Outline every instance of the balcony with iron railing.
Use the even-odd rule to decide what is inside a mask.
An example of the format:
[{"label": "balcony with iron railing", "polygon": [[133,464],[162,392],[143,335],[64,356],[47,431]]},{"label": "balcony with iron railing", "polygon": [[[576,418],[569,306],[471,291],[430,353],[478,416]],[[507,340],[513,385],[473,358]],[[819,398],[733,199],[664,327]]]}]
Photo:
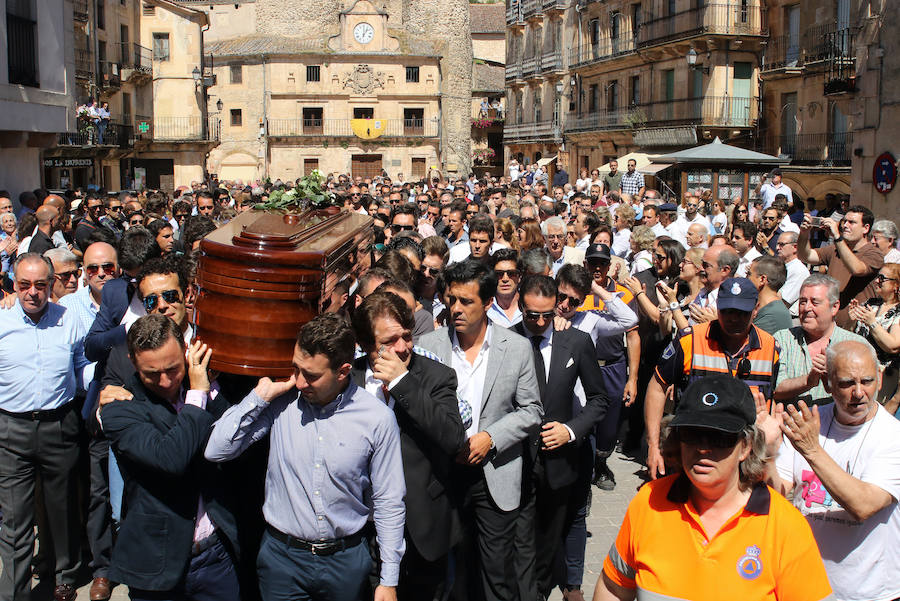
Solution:
[{"label": "balcony with iron railing", "polygon": [[700,35],[709,35],[764,36],[767,32],[764,7],[738,2],[709,4],[670,15],[661,16],[650,13],[644,14],[638,33],[638,45],[641,47],[654,45]]},{"label": "balcony with iron railing", "polygon": [[90,79],[95,69],[90,50],[79,48],[75,48],[75,74],[77,78],[86,79]]},{"label": "balcony with iron railing", "polygon": [[758,98],[748,97],[706,96],[701,98],[660,101],[641,104],[629,107],[601,110],[584,114],[570,113],[566,123],[566,131],[574,133],[607,130],[633,129],[648,126],[701,125],[715,127],[752,127],[758,118],[759,107]]},{"label": "balcony with iron railing", "polygon": [[522,9],[523,15],[526,19],[534,16],[538,16],[541,11],[541,2],[538,0],[521,0]]},{"label": "balcony with iron railing", "polygon": [[[270,137],[306,137],[310,136],[329,137],[356,137],[350,119],[313,119],[268,119],[267,124],[267,132]],[[372,119],[373,125],[376,130],[380,124],[381,134],[377,137],[392,138],[435,138],[440,136],[438,122],[430,119]]]},{"label": "balcony with iron railing", "polygon": [[827,51],[825,59],[826,65],[825,73],[824,94],[829,95],[840,94],[854,91],[856,87],[856,65],[854,45],[855,35],[852,29],[842,29],[825,35],[825,40]]},{"label": "balcony with iron railing", "polygon": [[121,87],[121,67],[119,61],[110,61],[108,60],[99,62],[99,72],[98,83],[99,87],[106,89],[111,89]]},{"label": "balcony with iron railing", "polygon": [[527,78],[536,74],[539,72],[540,58],[539,56],[532,56],[526,57],[522,60],[522,73],[523,77]]},{"label": "balcony with iron railing", "polygon": [[791,158],[791,164],[802,165],[837,166],[849,166],[852,161],[853,132],[839,132],[837,133],[807,134],[797,134],[786,136],[778,136],[774,138],[774,146],[766,149],[771,154],[778,156],[787,156]]},{"label": "balcony with iron railing", "polygon": [[542,72],[563,71],[562,50],[554,50],[546,52],[541,56],[540,67]]},{"label": "balcony with iron railing", "polygon": [[591,65],[595,63],[635,52],[636,44],[636,38],[632,35],[615,38],[602,40],[595,44],[573,48],[569,52],[569,65],[573,68],[579,68]]},{"label": "balcony with iron railing", "polygon": [[84,125],[76,132],[69,132],[59,133],[57,139],[57,146],[64,146],[69,147],[74,146],[81,147],[96,146],[126,148],[133,148],[134,134],[133,128],[130,124],[114,123],[109,123],[101,134],[101,128],[94,124]]},{"label": "balcony with iron railing", "polygon": [[829,69],[833,66],[838,71],[835,75],[839,78],[849,76],[839,71],[846,66],[852,67],[855,63],[855,50],[853,46],[855,32],[853,28],[838,29],[835,23],[812,26],[801,36],[786,35],[773,37],[769,39],[761,64],[761,70],[766,73],[782,70],[804,69],[814,67]]},{"label": "balcony with iron railing", "polygon": [[524,25],[524,20],[523,7],[519,0],[512,0],[506,10],[506,22],[507,26]]},{"label": "balcony with iron railing", "polygon": [[768,72],[779,70],[790,70],[802,68],[803,63],[802,58],[803,56],[799,38],[794,36],[784,35],[785,36],[770,37],[763,54],[760,67],[761,71]]},{"label": "balcony with iron railing", "polygon": [[134,117],[137,124],[136,133],[138,139],[147,142],[202,142],[219,141],[221,129],[221,120],[218,114],[204,118],[200,116],[175,117],[157,116],[152,118],[144,117]]},{"label": "balcony with iron railing", "polygon": [[89,16],[89,4],[88,0],[73,0],[73,16],[75,21],[84,23],[88,22]]},{"label": "balcony with iron railing", "polygon": [[483,124],[502,125],[505,118],[505,112],[502,107],[498,109],[492,107],[485,110],[478,106],[473,106],[471,117],[473,121],[477,121]]},{"label": "balcony with iron railing", "polygon": [[152,74],[152,50],[135,43],[126,43],[119,43],[120,59],[121,57],[120,65],[122,69],[128,69],[143,74]]},{"label": "balcony with iron railing", "polygon": [[541,5],[543,12],[556,11],[561,11],[566,9],[570,4],[568,0],[541,0]]},{"label": "balcony with iron railing", "polygon": [[506,124],[504,128],[503,137],[504,144],[517,143],[540,142],[557,142],[561,141],[561,130],[558,123],[550,120],[548,121],[542,121],[526,123]]},{"label": "balcony with iron railing", "polygon": [[512,63],[507,63],[505,66],[505,79],[508,81],[515,80],[523,78],[522,64],[518,62],[514,62]]}]

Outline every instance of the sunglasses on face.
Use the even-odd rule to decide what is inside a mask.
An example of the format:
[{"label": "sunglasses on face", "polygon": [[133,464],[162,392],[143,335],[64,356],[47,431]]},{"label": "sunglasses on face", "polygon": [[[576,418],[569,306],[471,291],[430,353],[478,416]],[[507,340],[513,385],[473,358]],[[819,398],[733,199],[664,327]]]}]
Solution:
[{"label": "sunglasses on face", "polygon": [[76,269],[74,270],[58,272],[54,274],[56,278],[62,282],[66,282],[73,278],[79,277],[81,273],[81,269]]},{"label": "sunglasses on face", "polygon": [[167,304],[181,303],[182,299],[181,294],[179,290],[172,289],[164,291],[159,294],[152,294],[145,296],[142,300],[145,310],[149,314],[153,312],[159,305],[160,295]]},{"label": "sunglasses on face", "polygon": [[746,209],[737,209],[736,208],[735,213],[748,213],[748,210]]},{"label": "sunglasses on face", "polygon": [[412,231],[415,227],[412,225],[408,225],[392,224],[390,227],[392,232],[395,234],[399,233],[402,231]]},{"label": "sunglasses on face", "polygon": [[426,276],[436,276],[440,273],[441,269],[427,266],[423,264],[420,269],[421,273]]},{"label": "sunglasses on face", "polygon": [[737,444],[740,436],[738,433],[731,433],[705,428],[682,427],[677,429],[680,442],[688,445],[709,448],[721,449],[732,448]]},{"label": "sunglasses on face", "polygon": [[657,260],[662,261],[666,260],[668,258],[667,255],[663,254],[654,254],[654,256]]},{"label": "sunglasses on face", "polygon": [[556,315],[554,311],[541,312],[528,310],[523,313],[525,318],[531,321],[538,321],[539,319],[550,320]]},{"label": "sunglasses on face", "polygon": [[512,279],[519,277],[521,272],[517,269],[504,270],[500,269],[495,269],[494,272],[498,280],[502,280],[507,276]]},{"label": "sunglasses on face", "polygon": [[557,298],[557,305],[561,304],[565,301],[569,302],[568,303],[569,307],[577,307],[582,305],[585,299],[580,299],[576,297],[570,296],[563,293],[558,293]]},{"label": "sunglasses on face", "polygon": [[895,278],[891,278],[879,273],[875,278],[875,281],[879,284],[881,284],[886,281],[897,281],[897,279]]},{"label": "sunglasses on face", "polygon": [[120,206],[112,206],[108,208],[109,213],[110,212],[118,212],[123,208]]},{"label": "sunglasses on face", "polygon": [[762,217],[763,222],[764,221],[772,221],[776,220],[776,217],[772,216],[766,216]]},{"label": "sunglasses on face", "polygon": [[19,291],[29,291],[32,287],[37,291],[41,292],[46,290],[48,286],[48,281],[37,281],[33,282],[25,281],[17,281],[17,287]]},{"label": "sunglasses on face", "polygon": [[85,270],[88,276],[92,277],[97,275],[102,268],[105,274],[111,276],[115,274],[115,269],[116,267],[114,263],[108,262],[110,263],[96,264],[90,264],[85,266]]}]

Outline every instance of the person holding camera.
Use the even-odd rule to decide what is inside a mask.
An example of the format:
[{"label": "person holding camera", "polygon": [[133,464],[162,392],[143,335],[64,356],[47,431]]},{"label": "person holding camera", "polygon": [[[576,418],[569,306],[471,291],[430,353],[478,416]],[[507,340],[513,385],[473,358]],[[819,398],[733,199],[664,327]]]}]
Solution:
[{"label": "person holding camera", "polygon": [[[852,320],[847,311],[850,301],[854,299],[861,303],[876,295],[875,279],[884,262],[884,256],[881,250],[869,241],[869,233],[874,221],[874,216],[870,208],[859,205],[849,207],[842,220],[838,221],[831,218],[822,218],[806,215],[801,225],[797,251],[799,259],[810,266],[825,265],[827,269],[826,273],[836,279],[840,286],[840,305],[836,321],[842,328],[850,328]],[[820,228],[831,236],[834,244],[812,249],[809,240],[813,228]]]}]

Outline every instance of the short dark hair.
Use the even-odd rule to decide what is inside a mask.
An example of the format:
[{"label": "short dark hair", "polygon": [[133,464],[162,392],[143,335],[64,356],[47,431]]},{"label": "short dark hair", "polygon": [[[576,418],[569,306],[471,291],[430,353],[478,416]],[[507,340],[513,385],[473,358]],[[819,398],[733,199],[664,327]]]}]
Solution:
[{"label": "short dark hair", "polygon": [[[358,280],[358,284],[356,290],[356,294],[361,296],[363,291],[368,290],[370,283],[374,280],[379,280],[384,281],[392,279],[394,277],[392,273],[386,269],[381,267],[373,267],[361,275]],[[370,294],[372,293],[377,286],[371,288]]]},{"label": "short dark hair", "polygon": [[129,354],[133,360],[139,352],[159,349],[173,337],[183,350],[185,343],[181,329],[172,319],[160,313],[153,313],[141,317],[132,324],[127,335],[127,345]]},{"label": "short dark hair", "polygon": [[392,223],[395,216],[399,215],[411,215],[415,218],[418,218],[418,209],[417,205],[413,204],[401,204],[396,205],[392,207],[391,212],[391,221]]},{"label": "short dark hair", "polygon": [[482,214],[478,214],[468,220],[469,231],[469,235],[476,232],[487,233],[490,241],[493,241],[495,232],[494,224],[489,216]]},{"label": "short dark hair", "polygon": [[556,301],[558,290],[557,282],[551,276],[537,275],[532,275],[524,278],[520,286],[519,293],[520,303],[524,304],[524,296],[527,294],[535,294],[539,296],[552,298]]},{"label": "short dark hair", "polygon": [[370,348],[375,344],[374,333],[374,324],[376,319],[386,317],[394,320],[403,328],[412,332],[416,323],[412,312],[400,296],[392,292],[379,290],[368,296],[354,312],[352,322],[357,341],[362,348]]},{"label": "short dark hair", "polygon": [[167,228],[174,229],[171,223],[170,223],[165,219],[160,218],[152,221],[145,226],[150,233],[154,235],[154,237],[158,236],[161,231]]},{"label": "short dark hair", "polygon": [[519,253],[515,249],[509,248],[500,248],[491,255],[491,267],[494,268],[499,263],[504,261],[518,263]]},{"label": "short dark hair", "polygon": [[185,220],[181,236],[181,241],[186,252],[190,252],[194,243],[218,228],[215,223],[210,217],[200,215],[188,216]]},{"label": "short dark hair", "polygon": [[150,259],[160,256],[161,250],[153,234],[145,228],[140,226],[134,226],[125,231],[119,242],[117,250],[120,267],[124,270],[130,272],[139,269]]},{"label": "short dark hair", "polygon": [[739,230],[741,231],[745,239],[747,239],[754,243],[757,235],[758,229],[754,223],[746,221],[739,221],[734,223],[733,228],[733,232]]},{"label": "short dark hair", "polygon": [[584,266],[575,264],[564,264],[559,270],[556,277],[557,287],[562,284],[568,285],[576,290],[581,296],[586,297],[591,291],[593,278]]},{"label": "short dark hair", "polygon": [[356,341],[355,333],[348,322],[343,318],[335,314],[320,314],[302,326],[297,336],[296,345],[303,352],[311,356],[322,354],[328,358],[330,368],[336,370],[345,364],[352,364],[354,356]]},{"label": "short dark hair", "polygon": [[470,258],[463,261],[452,264],[445,269],[443,275],[444,281],[448,289],[453,284],[476,282],[479,287],[479,297],[483,302],[487,302],[496,294],[497,284],[497,279],[492,269],[487,267],[482,261]]},{"label": "short dark hair", "polygon": [[415,281],[417,274],[411,261],[404,255],[397,250],[389,250],[375,263],[375,267],[379,267],[387,270],[394,278],[405,281],[411,282]]},{"label": "short dark hair", "polygon": [[85,251],[93,242],[105,242],[115,247],[118,241],[115,234],[112,230],[106,227],[97,227],[92,231],[85,240],[84,247]]},{"label": "short dark hair", "polygon": [[162,192],[154,192],[149,194],[145,205],[147,212],[162,218],[166,213],[168,205],[168,198],[166,193]]},{"label": "short dark hair", "polygon": [[189,282],[183,260],[173,255],[154,258],[146,262],[141,269],[137,279],[139,286],[143,279],[151,275],[166,275],[173,274],[177,275],[180,289],[183,294],[185,293]]},{"label": "short dark hair", "polygon": [[846,213],[860,213],[863,225],[869,226],[870,231],[874,221],[874,214],[869,208],[862,205],[853,205],[847,209]]},{"label": "short dark hair", "polygon": [[449,254],[449,250],[445,240],[441,236],[430,236],[424,239],[421,246],[425,256],[434,255],[442,257],[445,264],[447,262]]},{"label": "short dark hair", "polygon": [[192,210],[192,206],[190,202],[183,200],[178,200],[173,203],[172,211],[173,215],[179,211],[184,212],[189,212]]},{"label": "short dark hair", "polygon": [[[408,249],[412,251],[418,258],[421,262],[425,255],[421,245],[413,237],[400,235],[399,234],[392,237],[390,241],[386,245],[386,251],[402,251]],[[401,232],[401,234],[407,233],[409,232]]]},{"label": "short dark hair", "polygon": [[786,281],[787,277],[787,272],[785,264],[781,258],[764,255],[755,259],[753,263],[756,267],[756,274],[766,276],[769,288],[774,291],[780,290]]}]

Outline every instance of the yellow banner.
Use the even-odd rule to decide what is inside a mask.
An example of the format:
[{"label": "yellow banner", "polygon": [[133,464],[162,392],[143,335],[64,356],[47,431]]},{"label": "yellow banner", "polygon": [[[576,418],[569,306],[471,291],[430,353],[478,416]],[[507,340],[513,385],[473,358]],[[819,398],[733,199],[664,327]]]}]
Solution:
[{"label": "yellow banner", "polygon": [[364,139],[374,139],[380,137],[385,131],[387,124],[386,120],[362,119],[351,119],[351,127],[354,134],[358,137]]}]

